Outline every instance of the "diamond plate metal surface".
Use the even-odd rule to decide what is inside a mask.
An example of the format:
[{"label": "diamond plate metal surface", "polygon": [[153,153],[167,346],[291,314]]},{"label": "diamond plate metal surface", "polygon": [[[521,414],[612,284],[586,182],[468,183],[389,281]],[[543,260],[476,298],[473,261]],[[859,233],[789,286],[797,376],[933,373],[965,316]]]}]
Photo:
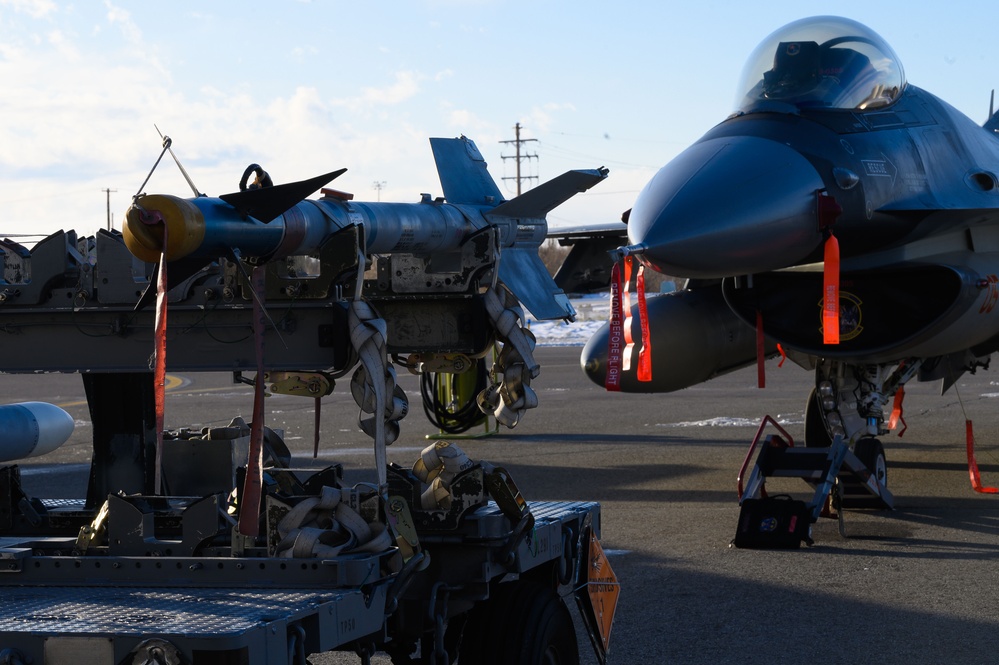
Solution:
[{"label": "diamond plate metal surface", "polygon": [[25,587],[4,589],[0,619],[0,632],[40,632],[54,634],[184,634],[192,637],[238,634],[281,617],[285,618],[306,613],[321,604],[343,596],[295,590],[274,590],[198,589]]}]

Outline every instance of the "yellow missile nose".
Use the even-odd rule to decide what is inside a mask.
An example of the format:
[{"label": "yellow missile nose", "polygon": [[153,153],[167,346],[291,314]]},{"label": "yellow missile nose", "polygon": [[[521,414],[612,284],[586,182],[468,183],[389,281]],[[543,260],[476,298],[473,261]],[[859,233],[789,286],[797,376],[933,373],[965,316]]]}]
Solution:
[{"label": "yellow missile nose", "polygon": [[[166,257],[168,261],[179,259],[193,252],[202,244],[205,234],[205,220],[200,210],[191,201],[168,195],[146,195],[137,200],[126,212],[122,238],[130,252],[139,259],[151,263],[158,262],[164,249],[164,230],[166,230]],[[163,218],[161,224],[157,218]]]}]

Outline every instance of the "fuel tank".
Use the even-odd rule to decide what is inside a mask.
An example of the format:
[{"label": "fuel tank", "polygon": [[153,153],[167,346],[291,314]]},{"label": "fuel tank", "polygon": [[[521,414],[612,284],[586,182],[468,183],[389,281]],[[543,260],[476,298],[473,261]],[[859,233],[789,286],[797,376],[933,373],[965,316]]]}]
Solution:
[{"label": "fuel tank", "polygon": [[[632,336],[636,341],[631,370],[623,372],[620,385],[621,392],[671,392],[691,386],[752,364],[756,359],[756,330],[742,321],[726,304],[717,283],[702,288],[688,289],[648,299],[649,328],[652,339],[652,382],[640,382],[635,373],[640,345],[641,331],[637,306],[632,309]],[[580,363],[586,375],[597,384],[603,386],[606,378],[609,323],[594,334],[583,349]],[[776,352],[776,344],[768,341],[765,348],[768,354]]]}]

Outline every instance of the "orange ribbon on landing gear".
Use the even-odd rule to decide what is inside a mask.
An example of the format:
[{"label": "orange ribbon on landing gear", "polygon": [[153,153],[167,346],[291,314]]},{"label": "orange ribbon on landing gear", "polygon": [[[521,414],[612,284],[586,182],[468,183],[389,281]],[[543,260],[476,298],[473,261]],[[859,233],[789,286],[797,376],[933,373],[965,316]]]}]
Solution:
[{"label": "orange ribbon on landing gear", "polygon": [[975,440],[974,438],[972,421],[970,419],[966,421],[966,437],[967,451],[969,474],[972,487],[977,493],[999,494],[999,488],[983,486],[981,482],[980,473],[974,451]]},{"label": "orange ribbon on landing gear", "polygon": [[902,428],[897,435],[901,438],[907,429],[907,425],[904,420],[903,413],[903,404],[905,393],[903,386],[899,386],[894,397],[893,408],[889,419],[888,426],[888,430],[894,430],[900,423]]}]

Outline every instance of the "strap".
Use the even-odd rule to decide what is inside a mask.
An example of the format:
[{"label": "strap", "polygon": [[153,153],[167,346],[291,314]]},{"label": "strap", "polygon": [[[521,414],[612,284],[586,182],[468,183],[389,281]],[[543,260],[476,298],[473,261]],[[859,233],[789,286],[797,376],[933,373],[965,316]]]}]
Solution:
[{"label": "strap", "polygon": [[408,400],[402,388],[398,386],[394,367],[389,363],[386,349],[387,325],[370,304],[360,299],[356,299],[351,302],[348,312],[348,323],[352,345],[357,352],[361,364],[351,378],[351,392],[362,413],[372,414],[369,418],[359,415],[359,424],[362,430],[374,439],[375,451],[375,461],[380,489],[387,486],[387,458],[385,447],[395,441],[399,434],[399,422],[408,412]]},{"label": "strap", "polygon": [[498,284],[484,293],[484,303],[498,338],[503,346],[493,365],[491,373],[493,383],[477,395],[477,404],[483,413],[490,414],[500,423],[509,428],[515,427],[526,410],[537,407],[539,399],[529,384],[540,372],[540,366],[533,357],[536,340],[532,332],[523,326],[524,314],[516,297],[502,284]]},{"label": "strap", "polygon": [[164,221],[162,249],[157,274],[157,289],[155,323],[154,369],[154,391],[156,442],[154,466],[154,493],[158,495],[162,493],[162,462],[165,407],[166,346],[168,297],[167,264],[168,226]]}]

